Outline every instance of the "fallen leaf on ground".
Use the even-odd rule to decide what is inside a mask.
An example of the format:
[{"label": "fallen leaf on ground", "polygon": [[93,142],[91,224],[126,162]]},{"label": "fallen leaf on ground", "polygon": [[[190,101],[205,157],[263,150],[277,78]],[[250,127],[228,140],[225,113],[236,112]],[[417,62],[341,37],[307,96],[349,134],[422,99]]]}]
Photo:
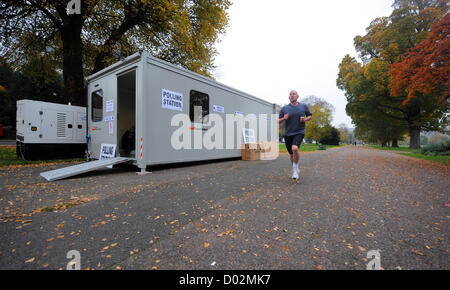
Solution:
[{"label": "fallen leaf on ground", "polygon": [[424,253],[414,249],[412,249],[411,252],[417,255],[424,256],[426,255]]}]

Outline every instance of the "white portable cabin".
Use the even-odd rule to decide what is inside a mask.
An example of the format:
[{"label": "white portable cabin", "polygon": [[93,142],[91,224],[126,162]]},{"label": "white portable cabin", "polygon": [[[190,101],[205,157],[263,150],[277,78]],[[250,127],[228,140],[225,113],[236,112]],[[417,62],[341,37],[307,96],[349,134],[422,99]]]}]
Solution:
[{"label": "white portable cabin", "polygon": [[[88,150],[93,158],[99,159],[102,144],[116,144],[116,156],[134,158],[137,166],[142,169],[149,165],[231,158],[241,156],[242,144],[237,144],[231,149],[205,149],[177,149],[172,146],[172,136],[179,127],[171,125],[174,115],[182,113],[190,117],[192,124],[192,143],[194,143],[194,134],[200,130],[204,136],[210,127],[194,122],[194,106],[201,106],[203,115],[214,113],[223,116],[224,144],[229,136],[225,136],[226,125],[225,114],[241,114],[245,117],[252,113],[257,119],[262,113],[268,126],[266,135],[276,141],[279,136],[271,136],[275,128],[269,127],[272,123],[270,119],[275,112],[275,105],[224,85],[208,78],[156,58],[145,52],[139,52],[87,78],[88,98],[88,123],[89,135]],[[134,136],[134,146],[123,146],[124,135],[130,133]],[[235,131],[234,139],[237,143],[242,132]]]},{"label": "white portable cabin", "polygon": [[[254,137],[258,141],[267,141],[278,140],[278,125],[275,104],[263,100],[224,85],[206,77],[153,57],[148,52],[142,51],[134,54],[115,64],[87,77],[88,145],[88,153],[91,158],[101,160],[70,168],[40,174],[49,180],[54,180],[74,175],[110,165],[130,161],[144,172],[147,166],[163,164],[234,158],[240,157],[242,153],[243,141],[242,135],[244,130],[234,123],[227,123],[227,116],[241,115],[247,120],[243,126],[248,129],[254,129],[255,135],[259,132],[267,132]],[[212,139],[223,138],[223,145],[210,148],[198,144],[198,140],[208,135],[213,129],[217,131],[219,126],[212,122],[193,120],[198,116],[193,111],[201,106],[200,115],[214,117],[220,116],[222,121],[221,133],[222,137],[216,136]],[[177,148],[173,144],[174,135],[184,124],[173,120],[181,114],[189,121],[190,147]],[[109,162],[103,158],[103,150],[114,153]],[[231,137],[227,129],[227,125],[235,129]],[[248,122],[252,115],[257,122]],[[233,142],[235,146],[227,146]]]},{"label": "white portable cabin", "polygon": [[17,155],[27,160],[49,159],[83,157],[86,151],[86,139],[87,127],[86,108],[84,107],[29,100],[17,100],[16,124],[17,134],[16,132]]}]

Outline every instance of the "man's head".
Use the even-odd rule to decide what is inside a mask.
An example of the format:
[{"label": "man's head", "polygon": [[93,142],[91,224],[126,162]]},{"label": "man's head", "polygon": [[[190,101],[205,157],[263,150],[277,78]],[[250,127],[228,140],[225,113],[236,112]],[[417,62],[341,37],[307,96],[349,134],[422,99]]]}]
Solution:
[{"label": "man's head", "polygon": [[289,95],[289,99],[291,103],[293,103],[297,102],[297,101],[299,97],[298,93],[296,92],[298,91],[292,90],[291,90]]}]

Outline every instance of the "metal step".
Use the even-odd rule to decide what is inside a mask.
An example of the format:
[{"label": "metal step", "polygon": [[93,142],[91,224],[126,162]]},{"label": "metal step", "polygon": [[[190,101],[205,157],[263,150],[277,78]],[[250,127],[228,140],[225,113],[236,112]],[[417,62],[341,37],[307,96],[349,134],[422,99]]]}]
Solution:
[{"label": "metal step", "polygon": [[65,178],[100,169],[105,167],[127,162],[135,159],[133,158],[117,157],[115,158],[107,159],[88,162],[72,166],[50,171],[40,173],[40,176],[45,177],[48,181],[52,181],[59,180]]}]

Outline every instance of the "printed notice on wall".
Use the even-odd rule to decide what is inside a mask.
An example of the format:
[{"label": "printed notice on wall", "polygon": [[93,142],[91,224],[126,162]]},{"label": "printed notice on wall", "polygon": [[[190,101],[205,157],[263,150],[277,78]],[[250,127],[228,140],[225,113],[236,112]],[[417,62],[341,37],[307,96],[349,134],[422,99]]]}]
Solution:
[{"label": "printed notice on wall", "polygon": [[248,129],[244,128],[243,130],[244,142],[245,144],[256,143],[255,133],[254,129]]},{"label": "printed notice on wall", "polygon": [[213,111],[215,112],[224,113],[225,110],[223,106],[215,105],[213,105]]},{"label": "printed notice on wall", "polygon": [[109,159],[114,158],[115,156],[116,145],[114,144],[101,144],[100,160]]},{"label": "printed notice on wall", "polygon": [[107,100],[106,103],[106,113],[111,112],[115,111],[114,110],[114,101],[112,100]]},{"label": "printed notice on wall", "polygon": [[114,116],[106,116],[105,118],[105,122],[109,122],[114,121]]},{"label": "printed notice on wall", "polygon": [[183,95],[179,93],[174,92],[164,89],[162,89],[162,108],[179,111],[183,111]]},{"label": "printed notice on wall", "polygon": [[109,122],[109,127],[108,125],[109,129],[109,134],[112,135],[114,131],[113,130],[113,122]]}]

